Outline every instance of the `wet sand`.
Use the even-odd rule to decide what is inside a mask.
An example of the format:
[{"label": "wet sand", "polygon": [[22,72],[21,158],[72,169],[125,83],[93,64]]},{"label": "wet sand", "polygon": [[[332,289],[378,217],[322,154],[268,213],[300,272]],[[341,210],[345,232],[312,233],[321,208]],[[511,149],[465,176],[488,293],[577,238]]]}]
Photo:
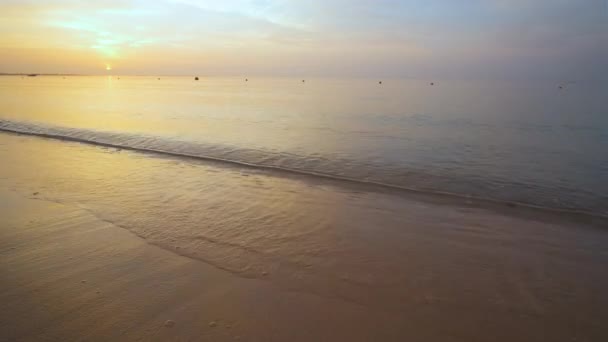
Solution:
[{"label": "wet sand", "polygon": [[[583,307],[571,306],[570,318],[562,312],[546,312],[540,305],[534,313],[515,310],[511,312],[489,311],[487,317],[481,317],[466,308],[435,306],[431,298],[400,313],[303,292],[286,290],[261,279],[245,279],[203,263],[151,245],[123,229],[97,219],[82,209],[25,197],[21,194],[3,189],[0,193],[2,223],[0,227],[0,300],[3,305],[0,315],[0,337],[6,341],[131,340],[282,341],[536,341],[603,341],[608,335],[605,325],[606,309],[599,310],[593,316]],[[577,293],[551,293],[553,301],[577,301]],[[605,300],[606,294],[596,293],[597,298]]]},{"label": "wet sand", "polygon": [[239,278],[201,262],[152,246],[125,230],[97,219],[81,209],[28,198],[2,188],[0,212],[0,298],[3,308],[0,312],[0,340],[13,341],[41,340],[64,341],[82,340],[97,341],[167,340],[194,341],[321,341],[396,340],[407,329],[411,329],[407,335],[420,336],[411,326],[387,313],[370,313],[365,307],[337,300],[329,300],[315,295],[281,290],[267,281]]}]

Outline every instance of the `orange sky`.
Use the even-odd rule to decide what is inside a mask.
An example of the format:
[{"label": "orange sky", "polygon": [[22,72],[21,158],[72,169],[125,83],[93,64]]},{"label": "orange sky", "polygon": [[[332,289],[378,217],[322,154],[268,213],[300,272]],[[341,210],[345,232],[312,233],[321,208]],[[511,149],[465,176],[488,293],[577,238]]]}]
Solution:
[{"label": "orange sky", "polygon": [[51,2],[39,0],[0,0],[0,72],[78,73],[107,74],[106,65],[112,65],[111,73],[134,74],[183,74],[254,75],[391,76],[500,77],[516,75],[544,78],[567,78],[606,77],[602,67],[607,53],[608,39],[606,2],[595,0],[566,1],[562,0],[513,1],[495,0],[467,0],[459,2],[444,0],[415,1],[411,0],[312,0],[308,1],[282,0],[236,0],[216,1],[194,0],[125,1],[117,0],[96,1],[60,0]]}]

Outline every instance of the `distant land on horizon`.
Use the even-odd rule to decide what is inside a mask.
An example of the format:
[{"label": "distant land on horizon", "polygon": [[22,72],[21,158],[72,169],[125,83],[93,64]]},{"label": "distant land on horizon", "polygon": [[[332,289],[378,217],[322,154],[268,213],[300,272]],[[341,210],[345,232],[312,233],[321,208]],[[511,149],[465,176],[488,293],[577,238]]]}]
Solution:
[{"label": "distant land on horizon", "polygon": [[26,73],[22,72],[16,73],[10,73],[0,72],[0,76],[26,76],[30,75],[45,76],[89,76],[85,74],[60,73]]}]

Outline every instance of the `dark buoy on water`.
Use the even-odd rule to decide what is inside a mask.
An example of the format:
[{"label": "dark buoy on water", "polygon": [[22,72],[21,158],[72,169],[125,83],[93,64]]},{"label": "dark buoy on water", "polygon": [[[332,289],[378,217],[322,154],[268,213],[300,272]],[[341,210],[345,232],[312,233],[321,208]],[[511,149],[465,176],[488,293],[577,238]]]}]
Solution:
[{"label": "dark buoy on water", "polygon": [[160,80],[160,77],[157,79]]},{"label": "dark buoy on water", "polygon": [[194,80],[198,81],[199,79],[199,77],[195,77]]},{"label": "dark buoy on water", "polygon": [[305,80],[303,78],[302,83],[305,83]]},{"label": "dark buoy on water", "polygon": [[248,82],[248,79],[246,77],[245,82]]},{"label": "dark buoy on water", "polygon": [[433,86],[434,84],[434,82],[431,82],[430,85]]},{"label": "dark buoy on water", "polygon": [[381,85],[382,85],[382,81],[377,82]]}]

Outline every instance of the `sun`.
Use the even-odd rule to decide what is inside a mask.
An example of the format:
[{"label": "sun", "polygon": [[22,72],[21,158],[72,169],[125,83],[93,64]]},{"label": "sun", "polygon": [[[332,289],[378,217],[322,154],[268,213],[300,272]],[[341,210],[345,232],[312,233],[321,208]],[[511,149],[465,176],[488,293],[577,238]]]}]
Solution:
[{"label": "sun", "polygon": [[111,65],[107,64],[106,65],[106,70],[108,71],[112,70],[112,69]]}]

